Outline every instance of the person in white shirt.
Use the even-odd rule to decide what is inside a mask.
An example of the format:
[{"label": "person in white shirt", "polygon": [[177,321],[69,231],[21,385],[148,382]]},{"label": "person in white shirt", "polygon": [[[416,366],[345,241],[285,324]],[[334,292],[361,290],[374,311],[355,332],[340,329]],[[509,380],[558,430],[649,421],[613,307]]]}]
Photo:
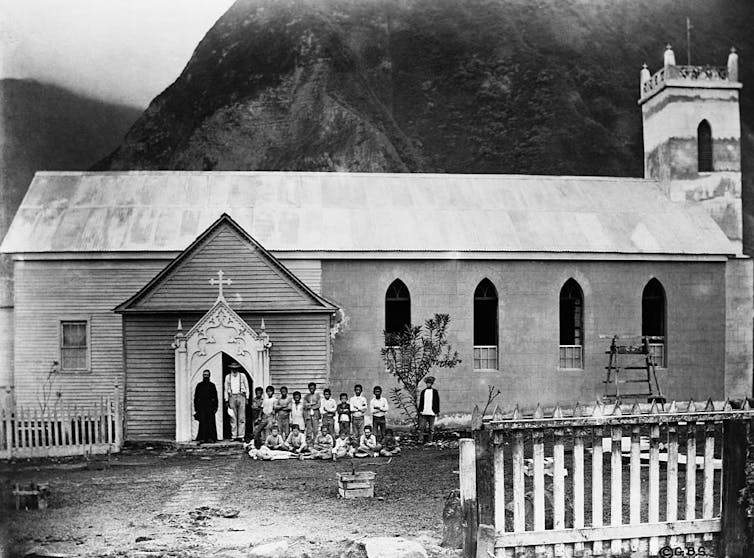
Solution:
[{"label": "person in white shirt", "polygon": [[246,406],[249,395],[249,389],[248,382],[245,376],[239,373],[241,367],[238,363],[234,362],[229,365],[230,374],[226,376],[224,384],[224,399],[228,406],[228,413],[231,419],[231,426],[232,438],[237,441],[243,441],[246,431],[245,424]]},{"label": "person in white shirt", "polygon": [[329,434],[334,438],[335,436],[335,428],[334,426],[337,407],[337,402],[331,397],[332,393],[330,388],[325,388],[323,391],[323,397],[320,404],[320,411],[322,426],[326,426]]},{"label": "person in white shirt", "polygon": [[335,444],[332,451],[332,457],[333,461],[337,461],[338,458],[343,458],[347,456],[353,456],[354,451],[348,433],[345,429],[341,429],[338,436],[335,440]]},{"label": "person in white shirt", "polygon": [[354,395],[350,398],[351,422],[351,433],[354,439],[358,440],[364,427],[364,416],[368,408],[367,399],[361,395],[363,387],[359,384],[354,385]]},{"label": "person in white shirt", "polygon": [[378,457],[382,446],[377,441],[375,437],[372,433],[372,428],[367,424],[364,428],[364,432],[360,437],[358,447],[354,453],[354,457]]},{"label": "person in white shirt", "polygon": [[440,400],[438,391],[432,387],[436,378],[432,376],[427,376],[424,380],[427,386],[420,394],[418,406],[419,412],[419,428],[423,433],[425,443],[432,442],[433,438],[435,417],[439,414],[440,408]]},{"label": "person in white shirt", "polygon": [[370,408],[372,419],[372,426],[378,441],[381,442],[385,434],[386,424],[386,414],[388,411],[388,403],[387,399],[382,397],[382,390],[381,386],[375,386],[373,389],[374,396],[370,402]]}]

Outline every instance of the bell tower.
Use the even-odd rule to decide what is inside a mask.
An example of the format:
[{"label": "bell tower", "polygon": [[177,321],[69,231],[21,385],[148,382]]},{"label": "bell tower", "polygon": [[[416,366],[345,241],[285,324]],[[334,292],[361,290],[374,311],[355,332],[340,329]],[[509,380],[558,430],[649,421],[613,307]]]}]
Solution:
[{"label": "bell tower", "polygon": [[642,110],[645,178],[657,179],[673,201],[697,202],[710,214],[735,246],[738,254],[742,254],[742,226],[741,135],[739,105],[738,55],[732,48],[725,67],[677,65],[671,45],[666,46],[662,68],[652,75],[645,64],[640,74],[640,98],[638,102]]}]

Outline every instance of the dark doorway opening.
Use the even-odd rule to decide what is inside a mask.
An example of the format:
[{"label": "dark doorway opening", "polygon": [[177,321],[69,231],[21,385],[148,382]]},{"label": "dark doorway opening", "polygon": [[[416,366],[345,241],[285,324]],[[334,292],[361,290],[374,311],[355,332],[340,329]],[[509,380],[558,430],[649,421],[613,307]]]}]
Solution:
[{"label": "dark doorway opening", "polygon": [[[245,417],[246,421],[246,438],[249,438],[253,425],[251,419],[251,398],[253,398],[254,389],[254,385],[251,377],[245,369],[242,364],[229,355],[223,352],[222,355],[222,385],[218,388],[222,393],[223,402],[225,397],[224,389],[226,377],[230,374],[230,365],[235,362],[242,367],[240,373],[246,377],[249,388],[249,397],[247,401]],[[225,440],[231,438],[231,431],[230,418],[227,412],[228,406],[224,401],[223,406],[223,428],[220,437]]]}]

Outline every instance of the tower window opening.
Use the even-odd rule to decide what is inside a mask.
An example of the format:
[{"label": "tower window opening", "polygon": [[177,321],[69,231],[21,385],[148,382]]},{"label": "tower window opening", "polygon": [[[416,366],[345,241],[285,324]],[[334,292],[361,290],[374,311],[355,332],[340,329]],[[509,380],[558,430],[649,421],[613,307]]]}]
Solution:
[{"label": "tower window opening", "polygon": [[697,129],[698,157],[698,172],[709,172],[713,171],[713,160],[712,139],[711,128],[707,120],[702,120]]}]

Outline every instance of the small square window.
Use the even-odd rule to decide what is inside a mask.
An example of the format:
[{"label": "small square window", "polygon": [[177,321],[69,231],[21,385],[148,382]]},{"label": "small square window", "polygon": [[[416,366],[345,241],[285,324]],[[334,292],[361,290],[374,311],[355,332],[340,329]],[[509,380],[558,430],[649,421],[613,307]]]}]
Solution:
[{"label": "small square window", "polygon": [[88,322],[85,320],[60,321],[61,327],[60,338],[61,368],[62,371],[88,371],[89,367],[89,356],[88,352],[89,348]]},{"label": "small square window", "polygon": [[559,350],[559,368],[564,369],[583,369],[583,349],[581,345],[560,345]]}]

